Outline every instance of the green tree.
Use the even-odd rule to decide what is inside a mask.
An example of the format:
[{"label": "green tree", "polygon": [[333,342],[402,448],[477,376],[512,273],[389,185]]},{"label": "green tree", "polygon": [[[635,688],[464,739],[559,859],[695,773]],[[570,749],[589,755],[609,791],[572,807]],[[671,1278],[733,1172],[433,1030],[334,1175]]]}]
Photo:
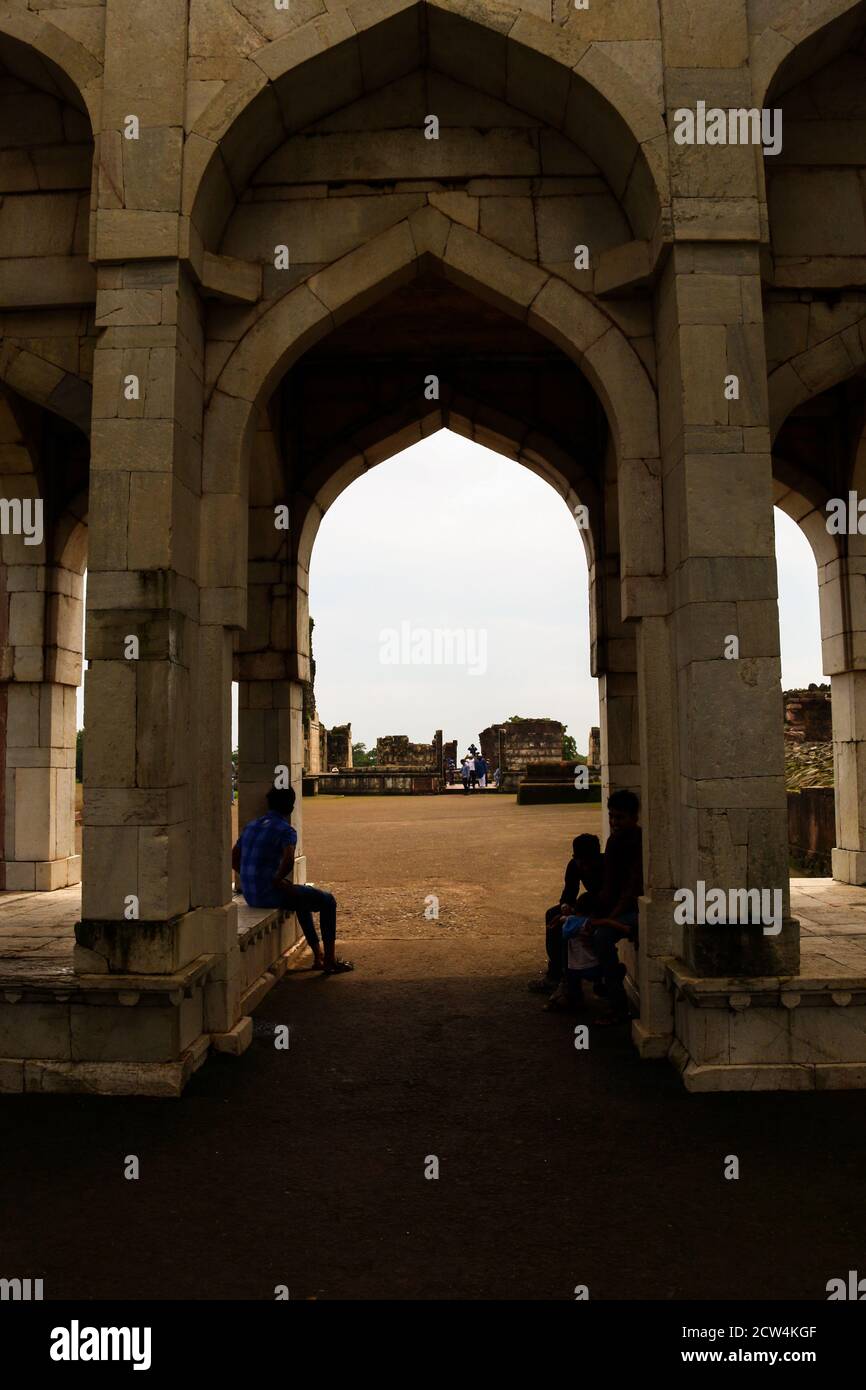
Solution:
[{"label": "green tree", "polygon": [[357,767],[376,766],[376,749],[367,750],[365,742],[359,741],[352,744],[353,765]]}]

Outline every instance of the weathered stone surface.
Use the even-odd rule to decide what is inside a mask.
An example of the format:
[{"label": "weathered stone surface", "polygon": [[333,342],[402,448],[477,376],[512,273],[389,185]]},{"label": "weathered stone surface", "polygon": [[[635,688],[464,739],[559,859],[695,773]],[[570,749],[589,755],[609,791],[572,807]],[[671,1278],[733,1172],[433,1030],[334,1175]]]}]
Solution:
[{"label": "weathered stone surface", "polygon": [[[861,483],[866,457],[855,436],[866,353],[863,54],[843,25],[809,35],[812,18],[738,0],[619,0],[578,10],[565,0],[524,5],[297,0],[283,13],[266,0],[113,0],[108,9],[74,2],[10,22],[52,50],[0,76],[0,473],[4,497],[34,498],[50,468],[53,512],[42,546],[2,536],[0,733],[5,733],[4,886],[30,892],[75,881],[73,689],[80,675],[82,572],[89,565],[84,917],[117,948],[152,972],[203,947],[201,914],[227,908],[229,679],[242,678],[241,785],[244,808],[257,804],[278,762],[299,786],[305,756],[302,682],[309,676],[309,563],[321,516],[354,477],[444,424],[537,470],[573,508],[587,502],[593,664],[602,692],[600,737],[603,785],[642,787],[646,850],[646,929],[629,974],[641,997],[641,1047],[654,1055],[677,1030],[689,1085],[818,1083],[817,1065],[860,1066],[847,1033],[788,1029],[746,1010],[727,1028],[687,1006],[673,1022],[660,959],[688,948],[671,923],[671,893],[697,873],[781,884],[787,877],[772,502],[800,523],[818,558],[824,669],[833,672],[838,874],[866,877],[865,561],[859,536],[837,544],[823,522],[828,495]],[[230,1051],[246,1045],[240,1002],[275,979],[260,942],[239,950],[223,930],[211,981],[167,1019],[128,1001],[76,1014],[76,1053],[31,1071],[0,1040],[13,1088],[179,1087],[214,1031]],[[785,117],[780,155],[743,145],[676,144],[675,108],[762,102],[767,89]],[[472,360],[479,384],[443,380],[440,400],[424,404],[410,376],[421,344],[435,361]],[[350,765],[351,726],[325,732],[308,717],[306,763]],[[762,963],[748,940],[689,941],[709,972],[738,955],[745,975]],[[381,378],[394,398],[374,410],[363,364],[372,351],[389,363]],[[344,363],[318,398],[306,353]],[[380,750],[409,762],[441,756],[433,743]],[[155,940],[121,913],[134,892]],[[302,446],[279,424],[307,412]],[[77,968],[108,959],[81,940]],[[289,505],[289,532],[273,527],[275,505]],[[730,632],[741,642],[735,662],[720,650]],[[793,923],[775,964],[796,953]]]}]

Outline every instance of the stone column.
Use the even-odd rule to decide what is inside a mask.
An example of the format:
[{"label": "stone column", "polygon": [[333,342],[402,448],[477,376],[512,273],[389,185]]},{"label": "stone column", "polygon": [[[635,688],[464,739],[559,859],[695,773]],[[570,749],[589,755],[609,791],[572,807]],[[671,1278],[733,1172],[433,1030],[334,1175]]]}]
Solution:
[{"label": "stone column", "polygon": [[778,618],[772,510],[773,496],[759,247],[762,236],[762,153],[751,144],[677,143],[678,111],[753,106],[746,5],[726,5],[723,25],[714,6],[695,5],[693,0],[662,0],[662,35],[670,164],[672,245],[655,293],[668,611],[668,645],[657,631],[663,657],[674,665],[675,685],[642,639],[648,738],[657,724],[664,730],[671,705],[676,712],[673,784],[646,765],[654,817],[675,827],[676,851],[671,877],[675,888],[765,889],[781,891],[785,922],[779,935],[766,935],[761,925],[688,925],[673,929],[675,950],[697,976],[751,976],[796,973],[799,960],[798,926],[789,919],[787,820],[781,716]]},{"label": "stone column", "polygon": [[866,670],[850,670],[831,675],[835,788],[836,844],[832,851],[832,872],[834,879],[851,884],[866,885]]},{"label": "stone column", "polygon": [[641,1016],[632,1026],[633,1038],[643,1057],[666,1057],[673,1032],[673,1002],[665,983],[664,962],[668,957],[684,955],[683,930],[673,925],[674,889],[679,880],[678,854],[682,833],[679,806],[677,692],[672,623],[666,615],[646,615],[640,619],[637,634],[638,696],[640,735],[644,892],[640,912],[640,944],[638,967]]},{"label": "stone column", "polygon": [[107,0],[106,59],[97,147],[97,190],[91,225],[91,258],[98,266],[90,500],[90,559],[88,590],[83,904],[75,962],[79,969],[171,973],[203,953],[229,951],[235,926],[228,904],[229,746],[226,719],[230,675],[224,624],[237,614],[221,612],[232,595],[215,588],[213,556],[237,545],[217,497],[205,510],[202,485],[203,313],[198,290],[180,257],[188,239],[180,210],[188,13],[185,0]]},{"label": "stone column", "polygon": [[[96,325],[106,324],[95,354],[86,648],[85,711],[84,886],[79,958],[81,967],[169,972],[199,952],[187,917],[195,903],[192,888],[192,823],[212,813],[208,803],[196,804],[198,721],[209,719],[208,706],[192,708],[192,681],[200,656],[198,563],[200,514],[201,338],[198,299],[176,260],[100,270]],[[224,765],[229,755],[228,738],[209,752],[216,765]],[[220,689],[210,688],[207,702],[223,700]]]},{"label": "stone column", "polygon": [[[297,806],[293,821],[297,829],[300,825],[301,785],[303,766],[303,688],[298,681],[243,678],[239,680],[239,825],[264,813],[266,792],[274,782],[276,769],[286,766],[289,770],[289,779],[296,792]],[[241,671],[247,667],[241,662]]]},{"label": "stone column", "polygon": [[603,523],[597,534],[598,553],[592,566],[591,589],[592,640],[591,647],[592,670],[599,680],[599,721],[603,835],[608,834],[607,799],[615,790],[626,789],[641,793],[640,742],[637,685],[636,623],[623,621],[622,608],[618,492],[615,455],[609,448],[605,467],[607,476]]},{"label": "stone column", "polygon": [[[0,646],[0,700],[5,725],[3,786],[2,853],[3,886],[8,890],[51,891],[80,881],[80,861],[75,845],[76,691],[81,672],[82,608],[83,576],[61,563],[49,563],[56,539],[54,524],[40,491],[34,464],[11,409],[6,408],[0,418],[5,467],[0,483],[1,496],[30,508],[38,501],[42,504],[42,539],[31,545],[22,533],[0,538]],[[32,528],[36,513],[27,513]]]},{"label": "stone column", "polygon": [[[757,246],[676,244],[656,294],[665,522],[676,683],[679,782],[675,793],[678,826],[677,887],[781,890],[786,924],[779,935],[766,934],[761,926],[686,925],[681,948],[687,962],[698,974],[739,976],[796,972],[799,956],[798,928],[789,918],[787,823],[781,719],[779,641],[765,365]],[[662,718],[671,693],[658,670],[645,719]]]},{"label": "stone column", "polygon": [[[244,630],[238,634],[235,667],[239,684],[239,739],[238,752],[239,826],[266,810],[265,796],[279,768],[288,767],[290,782],[297,794],[293,822],[299,837],[295,876],[297,882],[304,882],[305,866],[302,854],[302,804],[304,679],[309,677],[309,627],[305,588],[300,618],[292,581],[295,569],[288,555],[294,533],[275,526],[275,508],[284,496],[281,463],[275,435],[267,418],[262,419],[255,438],[250,484],[247,621]],[[295,648],[305,642],[304,668]],[[292,504],[289,515],[294,529],[298,509]]]},{"label": "stone column", "polygon": [[[598,674],[599,698],[602,805],[602,817],[605,836],[607,833],[607,800],[611,793],[620,789],[632,790],[641,796],[640,741],[638,711],[636,659],[633,655],[631,670],[604,670]],[[634,651],[634,637],[630,644]]]}]

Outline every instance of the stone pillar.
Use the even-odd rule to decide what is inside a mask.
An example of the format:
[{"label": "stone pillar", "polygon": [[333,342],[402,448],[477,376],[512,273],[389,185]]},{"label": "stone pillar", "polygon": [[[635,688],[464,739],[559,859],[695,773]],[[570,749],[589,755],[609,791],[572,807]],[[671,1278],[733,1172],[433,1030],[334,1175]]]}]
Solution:
[{"label": "stone pillar", "polygon": [[[246,624],[238,635],[235,667],[239,688],[238,779],[239,826],[265,812],[267,791],[274,782],[277,768],[286,767],[297,797],[293,823],[300,837],[295,880],[304,881],[302,853],[302,781],[304,757],[304,683],[311,677],[308,657],[303,666],[295,652],[295,608],[292,590],[291,533],[275,526],[275,506],[282,501],[282,466],[274,430],[266,412],[262,412],[254,440],[250,487]],[[309,648],[309,620],[306,612],[299,630]],[[290,515],[295,523],[295,508],[290,504]],[[319,725],[310,725],[312,736]]]},{"label": "stone pillar", "polygon": [[866,886],[866,670],[851,670],[832,675],[832,713],[835,783],[836,844],[832,851],[832,877],[844,883]]},{"label": "stone pillar", "polygon": [[668,957],[684,955],[683,929],[673,924],[674,890],[679,883],[679,848],[682,834],[679,807],[677,691],[672,625],[665,615],[643,616],[637,630],[638,703],[640,736],[644,894],[640,906],[640,943],[638,959],[638,985],[640,996],[640,1019],[633,1023],[633,1038],[643,1057],[666,1057],[674,1027],[672,997],[665,983],[664,962]]},{"label": "stone pillar", "polygon": [[[81,576],[56,566],[33,571],[55,591],[19,590],[8,595],[9,635],[15,647],[11,662],[20,675],[44,675],[42,680],[12,679],[6,687],[5,889],[48,891],[79,882],[81,862],[75,846],[76,687],[80,679],[82,618]],[[7,570],[7,582],[13,585],[24,577],[21,568]],[[53,627],[55,637],[67,643],[60,660],[57,646],[50,645]]]},{"label": "stone pillar", "polygon": [[[191,714],[192,679],[200,654],[198,567],[200,507],[201,363],[197,297],[176,260],[100,271],[96,322],[109,321],[95,353],[91,486],[85,698],[84,885],[79,960],[82,969],[172,971],[197,953],[195,936],[183,920],[193,906],[191,828],[194,817],[209,814],[209,803],[196,804],[198,721],[211,718],[207,707]],[[230,756],[227,745],[211,747],[209,756],[221,767]],[[138,398],[126,399],[131,374],[138,384]],[[207,693],[219,705],[224,696],[217,686]]]},{"label": "stone pillar", "polygon": [[[834,761],[836,844],[832,852],[832,873],[835,880],[860,886],[866,885],[866,668],[866,596],[863,586],[866,569],[866,537],[856,534],[832,538],[842,551],[840,555],[829,553],[823,564],[825,537],[822,533],[818,557],[818,575],[821,621],[823,670],[831,679],[831,708]],[[851,486],[861,498],[866,490],[866,432],[862,433],[856,452]],[[827,511],[821,517],[822,532],[826,527]]]},{"label": "stone pillar", "polygon": [[97,147],[97,188],[91,226],[91,258],[98,267],[90,494],[90,555],[88,590],[83,902],[75,960],[78,969],[172,973],[204,952],[226,954],[237,941],[228,888],[230,752],[227,724],[230,674],[224,626],[238,622],[234,592],[220,576],[223,556],[238,551],[227,499],[215,493],[205,498],[202,479],[203,311],[198,290],[182,257],[188,236],[180,213],[188,14],[186,4],[107,0],[106,57]]},{"label": "stone pillar", "polygon": [[600,745],[602,797],[602,814],[605,836],[607,833],[607,800],[611,793],[620,789],[629,789],[641,794],[640,752],[636,671],[602,672],[598,677],[599,689]]},{"label": "stone pillar", "polygon": [[239,682],[239,769],[238,773],[239,825],[243,825],[266,811],[266,792],[273,785],[277,768],[289,768],[291,786],[295,787],[297,802],[294,824],[298,825],[303,767],[303,726],[302,722],[303,690],[299,681],[252,679],[242,677]]},{"label": "stone pillar", "polygon": [[[799,957],[798,927],[789,918],[787,822],[781,719],[779,641],[766,384],[758,251],[752,246],[674,244],[656,295],[665,523],[676,685],[678,752],[676,886],[694,891],[699,880],[709,888],[781,890],[785,922],[780,935],[766,934],[761,926],[685,926],[682,949],[686,962],[697,974],[741,976],[797,972]],[[646,663],[656,688],[647,692],[646,725],[663,718],[672,693],[663,672]],[[659,803],[659,789],[650,778],[647,789],[655,814],[665,821],[671,810]]]},{"label": "stone pillar", "polygon": [[0,703],[6,730],[0,758],[4,758],[2,797],[2,870],[5,889],[50,891],[80,881],[80,860],[75,847],[76,690],[81,674],[83,575],[61,563],[50,564],[49,557],[60,545],[57,528],[40,493],[34,462],[11,407],[6,401],[0,415],[4,464],[0,494],[21,503],[31,532],[35,518],[34,503],[42,506],[42,538],[34,545],[22,533],[0,537]]},{"label": "stone pillar", "polygon": [[[608,482],[602,543],[604,555],[596,559],[593,590],[595,639],[592,647],[593,673],[598,678],[599,700],[599,743],[602,792],[602,823],[604,837],[608,834],[607,799],[614,790],[626,789],[641,793],[640,742],[637,689],[636,624],[622,621],[617,495],[615,476]],[[613,472],[614,464],[611,455],[607,463],[608,470]]]}]

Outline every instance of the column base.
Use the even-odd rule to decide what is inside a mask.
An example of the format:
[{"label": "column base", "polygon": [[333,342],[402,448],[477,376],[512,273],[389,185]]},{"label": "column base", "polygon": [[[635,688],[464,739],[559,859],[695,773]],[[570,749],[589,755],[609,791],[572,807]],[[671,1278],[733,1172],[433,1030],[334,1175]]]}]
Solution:
[{"label": "column base", "polygon": [[83,918],[75,924],[74,968],[77,974],[115,974],[170,975],[184,968],[203,954],[224,955],[237,946],[237,908],[233,903],[220,907],[200,907],[171,918],[153,921],[136,919],[110,920]]},{"label": "column base", "polygon": [[0,1059],[0,1093],[77,1094],[116,1096],[180,1097],[191,1076],[207,1059],[210,1041],[204,1034],[175,1060],[166,1062],[117,1062],[61,1061],[49,1059]]},{"label": "column base", "polygon": [[782,977],[710,979],[695,976],[682,961],[670,959],[665,962],[666,980],[675,998],[675,1036],[668,1054],[690,1091],[721,1091],[866,1089],[866,978],[836,978]]},{"label": "column base", "polygon": [[4,861],[4,884],[6,891],[32,891],[47,892],[74,885],[81,881],[81,855],[76,855],[49,861]]},{"label": "column base", "polygon": [[632,1041],[641,1059],[646,1060],[661,1060],[669,1056],[673,1041],[671,1033],[653,1033],[643,1025],[639,1018],[632,1021],[632,1029],[631,1033]]},{"label": "column base", "polygon": [[833,879],[840,882],[860,886],[866,886],[866,852],[838,848],[834,847],[831,852],[831,870]]}]

